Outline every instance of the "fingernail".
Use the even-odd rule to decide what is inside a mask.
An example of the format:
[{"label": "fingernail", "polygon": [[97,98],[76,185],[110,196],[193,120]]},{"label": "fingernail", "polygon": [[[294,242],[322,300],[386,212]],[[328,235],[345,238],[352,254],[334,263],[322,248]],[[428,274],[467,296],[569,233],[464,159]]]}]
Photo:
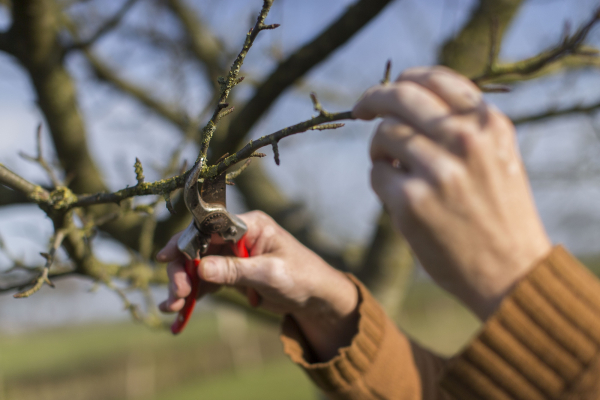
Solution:
[{"label": "fingernail", "polygon": [[203,260],[202,263],[201,274],[202,272],[202,278],[209,281],[213,280],[218,276],[219,272],[219,268],[217,264],[213,261],[209,260]]},{"label": "fingernail", "polygon": [[163,247],[156,255],[156,259],[159,261],[166,261],[166,255],[162,252],[164,252],[164,248]]}]

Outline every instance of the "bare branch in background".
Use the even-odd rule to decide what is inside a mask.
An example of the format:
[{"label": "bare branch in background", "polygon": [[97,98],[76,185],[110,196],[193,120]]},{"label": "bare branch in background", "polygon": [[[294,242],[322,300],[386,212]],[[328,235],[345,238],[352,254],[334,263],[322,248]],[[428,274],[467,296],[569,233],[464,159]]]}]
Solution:
[{"label": "bare branch in background", "polygon": [[110,18],[101,25],[89,38],[72,44],[64,48],[65,53],[75,50],[85,49],[91,46],[106,34],[117,27],[130,8],[138,1],[136,0],[126,0],[119,10]]},{"label": "bare branch in background", "polygon": [[564,37],[558,45],[535,56],[530,58],[512,63],[499,64],[495,63],[489,65],[484,73],[471,79],[479,86],[484,86],[488,83],[505,83],[515,79],[522,80],[530,76],[538,74],[542,72],[548,73],[554,64],[568,57],[571,58],[566,63],[572,66],[600,66],[600,60],[597,49],[582,45],[589,33],[594,26],[600,19],[600,7],[593,14],[589,21],[583,25],[571,36]]},{"label": "bare branch in background", "polygon": [[12,51],[11,41],[9,40],[8,33],[6,32],[0,32],[0,51],[7,53],[12,54],[13,49]]},{"label": "bare branch in background", "polygon": [[512,122],[516,125],[526,124],[527,123],[543,121],[553,118],[571,115],[582,114],[591,114],[596,112],[600,110],[600,102],[586,106],[582,105],[577,105],[572,107],[560,109],[551,109],[538,114],[521,117],[512,118]]},{"label": "bare branch in background", "polygon": [[20,154],[21,157],[28,160],[39,164],[44,170],[47,174],[55,188],[63,185],[61,181],[57,177],[55,172],[50,165],[46,160],[43,155],[43,150],[41,134],[42,130],[42,125],[41,122],[38,126],[36,133],[37,153],[35,157],[28,155],[22,152]]}]

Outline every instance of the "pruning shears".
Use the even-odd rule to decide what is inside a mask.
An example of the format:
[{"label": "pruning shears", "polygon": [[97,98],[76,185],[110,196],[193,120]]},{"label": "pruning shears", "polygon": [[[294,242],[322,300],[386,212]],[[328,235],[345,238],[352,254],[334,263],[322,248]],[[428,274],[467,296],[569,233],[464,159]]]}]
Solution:
[{"label": "pruning shears", "polygon": [[[207,251],[213,234],[217,234],[229,243],[236,257],[248,257],[249,253],[246,244],[245,235],[247,231],[247,227],[241,219],[226,210],[226,174],[223,173],[214,178],[207,178],[200,184],[199,177],[205,162],[205,158],[200,158],[196,163],[186,179],[183,196],[186,206],[193,216],[192,221],[179,238],[177,244],[178,248],[185,256],[185,271],[191,281],[191,291],[171,328],[172,334],[178,334],[183,330],[189,320],[194,308],[199,291],[200,281],[197,270],[200,264],[200,259]],[[260,296],[252,289],[248,287],[247,296],[251,305],[257,307],[260,303]]]}]

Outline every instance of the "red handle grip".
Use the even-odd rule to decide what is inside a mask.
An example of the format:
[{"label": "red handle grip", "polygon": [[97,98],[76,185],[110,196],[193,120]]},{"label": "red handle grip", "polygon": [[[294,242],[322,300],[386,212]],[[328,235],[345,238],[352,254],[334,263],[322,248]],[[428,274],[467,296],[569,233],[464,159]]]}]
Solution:
[{"label": "red handle grip", "polygon": [[[190,279],[192,285],[190,294],[186,297],[184,306],[179,312],[177,317],[171,327],[171,332],[175,335],[180,333],[186,326],[190,318],[195,306],[200,283],[197,271],[200,264],[200,257],[192,260],[186,260],[185,265],[185,271]],[[249,253],[246,244],[245,235],[239,241],[231,244],[232,250],[237,257],[249,258]],[[253,307],[259,306],[262,300],[259,294],[253,288],[247,288],[247,296],[250,303]]]},{"label": "red handle grip", "polygon": [[[244,234],[236,243],[232,243],[232,248],[234,253],[237,257],[241,257],[245,258],[250,256],[246,245],[246,237]],[[253,289],[248,287],[246,294],[250,304],[253,307],[257,307],[261,304],[262,300],[261,296]]]},{"label": "red handle grip", "polygon": [[177,317],[171,327],[171,332],[175,335],[180,333],[185,327],[190,318],[195,306],[199,288],[199,279],[197,271],[200,263],[200,258],[196,258],[191,260],[186,259],[185,266],[185,271],[191,282],[191,293],[186,297],[184,306],[179,312]]}]

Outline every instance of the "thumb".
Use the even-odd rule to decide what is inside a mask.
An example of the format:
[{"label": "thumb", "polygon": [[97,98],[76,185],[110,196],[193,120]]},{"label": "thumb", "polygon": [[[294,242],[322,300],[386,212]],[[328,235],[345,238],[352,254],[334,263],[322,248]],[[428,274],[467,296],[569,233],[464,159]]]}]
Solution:
[{"label": "thumb", "polygon": [[212,256],[202,258],[199,270],[199,276],[203,280],[217,284],[226,285],[237,285],[254,286],[260,274],[260,257],[243,258],[235,257]]}]

